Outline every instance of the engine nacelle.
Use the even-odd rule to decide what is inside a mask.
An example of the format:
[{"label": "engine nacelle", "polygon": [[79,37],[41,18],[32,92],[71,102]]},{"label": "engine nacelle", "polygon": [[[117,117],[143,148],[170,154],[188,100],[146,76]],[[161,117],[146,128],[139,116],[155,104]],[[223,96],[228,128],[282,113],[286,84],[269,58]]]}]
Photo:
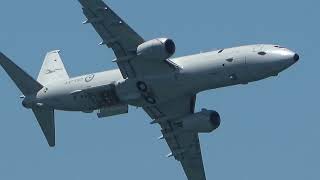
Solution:
[{"label": "engine nacelle", "polygon": [[220,121],[220,116],[216,111],[208,110],[202,110],[202,111],[189,116],[185,117],[182,122],[183,124],[183,129],[187,131],[190,131],[198,133],[209,133],[218,128],[220,125],[221,119]]},{"label": "engine nacelle", "polygon": [[152,59],[156,59],[163,60],[167,59],[172,56],[175,52],[176,46],[175,48],[175,44],[172,39],[160,38],[158,39],[154,39],[146,42],[138,46],[137,51],[137,55],[143,58]]}]

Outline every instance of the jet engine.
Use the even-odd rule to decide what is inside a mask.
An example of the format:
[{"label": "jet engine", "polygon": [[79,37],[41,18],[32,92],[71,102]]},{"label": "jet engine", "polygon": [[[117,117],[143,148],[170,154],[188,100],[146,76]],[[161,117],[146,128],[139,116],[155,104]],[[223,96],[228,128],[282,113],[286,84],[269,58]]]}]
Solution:
[{"label": "jet engine", "polygon": [[152,59],[158,59],[163,60],[167,59],[172,56],[175,52],[175,48],[176,49],[174,41],[170,39],[164,38],[157,38],[159,39],[154,39],[146,42],[142,44],[137,47],[137,55],[143,58]]},{"label": "jet engine", "polygon": [[215,130],[216,129],[220,126],[220,116],[216,111],[208,110],[204,110],[206,109],[202,110],[202,111],[186,117],[187,118],[184,118],[182,122],[183,124],[183,129],[187,131],[190,131],[198,133],[209,133]]}]

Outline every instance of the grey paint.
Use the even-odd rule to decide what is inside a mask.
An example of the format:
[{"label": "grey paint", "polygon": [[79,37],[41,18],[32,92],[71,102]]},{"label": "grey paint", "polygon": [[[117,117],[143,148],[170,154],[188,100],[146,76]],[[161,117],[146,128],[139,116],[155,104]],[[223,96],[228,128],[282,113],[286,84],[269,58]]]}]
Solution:
[{"label": "grey paint", "polygon": [[[198,133],[192,132],[189,125],[187,132],[183,129],[184,119],[188,119],[188,125],[193,118],[194,106],[194,98],[196,94],[202,91],[240,84],[244,84],[274,76],[295,63],[298,59],[297,54],[288,49],[273,45],[262,44],[237,47],[171,59],[148,57],[136,53],[137,47],[146,47],[145,41],[126,24],[106,5],[100,0],[89,1],[85,0],[79,0],[84,8],[84,13],[97,32],[101,35],[104,44],[113,49],[117,57],[116,61],[119,65],[119,69],[96,73],[70,78],[67,73],[57,51],[49,52],[46,57],[38,78],[39,83],[31,77],[1,53],[0,58],[0,63],[25,96],[23,102],[24,106],[33,110],[50,146],[55,146],[53,110],[91,112],[97,111],[99,117],[103,117],[126,113],[129,105],[143,108],[153,120],[161,126],[163,136],[172,151],[171,156],[180,161],[189,180],[204,180],[205,176],[199,142]],[[109,22],[119,22],[115,29],[104,29]],[[139,90],[136,82],[142,82],[148,87],[144,90]],[[198,127],[205,129],[205,125],[210,118],[204,118]],[[165,42],[166,38],[160,38],[161,42]],[[112,36],[116,34],[117,38]]]},{"label": "grey paint", "polygon": [[[213,89],[240,84],[244,84],[276,75],[293,64],[295,63],[293,51],[283,48],[278,48],[273,45],[264,45],[262,49],[267,55],[261,56],[255,51],[256,45],[252,45],[226,49],[221,54],[216,51],[177,58],[171,60],[181,68],[171,73],[148,76],[144,77],[143,81],[152,89],[154,97],[159,105],[164,102],[176,101],[176,97],[180,97],[186,95],[196,94],[204,90]],[[106,92],[114,92],[116,103],[110,105],[117,107],[121,104],[126,104],[141,107],[146,107],[150,105],[136,87],[136,83],[139,79],[124,79],[118,69],[76,77],[65,80],[59,80],[52,79],[48,84],[35,94],[30,95],[26,94],[24,101],[26,107],[31,108],[38,108],[42,106],[52,108],[57,110],[90,112],[101,109],[108,108],[105,104],[97,103],[105,100],[101,93]],[[9,74],[17,71],[7,64],[6,59],[2,56],[0,59],[0,63]],[[48,141],[51,146],[55,145],[54,139],[51,135]],[[48,130],[52,135],[52,128]],[[95,101],[91,96],[95,96]],[[237,78],[231,78],[232,75]],[[123,113],[125,110],[119,111]]]}]

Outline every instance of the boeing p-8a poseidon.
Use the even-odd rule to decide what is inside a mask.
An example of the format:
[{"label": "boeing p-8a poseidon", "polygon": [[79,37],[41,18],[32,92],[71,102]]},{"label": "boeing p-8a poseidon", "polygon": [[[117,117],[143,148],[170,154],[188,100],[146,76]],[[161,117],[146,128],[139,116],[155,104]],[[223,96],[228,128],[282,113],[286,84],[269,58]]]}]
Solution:
[{"label": "boeing p-8a poseidon", "polygon": [[84,23],[91,23],[102,39],[101,44],[113,49],[119,69],[96,73],[73,78],[69,77],[59,55],[59,51],[54,51],[47,53],[37,80],[34,79],[0,52],[0,64],[5,70],[23,94],[23,106],[32,110],[50,146],[55,146],[54,110],[71,111],[80,111],[88,113],[96,111],[99,118],[127,113],[129,105],[140,107],[151,117],[153,123],[160,124],[162,134],[161,139],[165,139],[172,152],[168,156],[172,156],[180,162],[189,180],[206,180],[205,176],[198,134],[211,132],[220,126],[220,117],[217,111],[203,109],[201,112],[194,112],[196,98],[196,94],[205,90],[247,83],[278,75],[281,72],[299,60],[298,54],[286,48],[275,45],[254,45],[244,46],[187,56],[173,59],[169,59],[175,52],[175,44],[171,39],[163,38],[146,41],[131,28],[101,0],[79,0],[83,8],[83,12],[87,19]]}]

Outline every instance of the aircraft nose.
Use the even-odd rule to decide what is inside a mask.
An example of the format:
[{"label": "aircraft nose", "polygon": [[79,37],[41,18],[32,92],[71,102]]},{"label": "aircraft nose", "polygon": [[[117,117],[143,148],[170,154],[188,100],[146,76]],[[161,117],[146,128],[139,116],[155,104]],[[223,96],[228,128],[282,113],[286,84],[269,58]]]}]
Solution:
[{"label": "aircraft nose", "polygon": [[293,59],[295,62],[299,61],[300,57],[296,52],[293,57]]}]

